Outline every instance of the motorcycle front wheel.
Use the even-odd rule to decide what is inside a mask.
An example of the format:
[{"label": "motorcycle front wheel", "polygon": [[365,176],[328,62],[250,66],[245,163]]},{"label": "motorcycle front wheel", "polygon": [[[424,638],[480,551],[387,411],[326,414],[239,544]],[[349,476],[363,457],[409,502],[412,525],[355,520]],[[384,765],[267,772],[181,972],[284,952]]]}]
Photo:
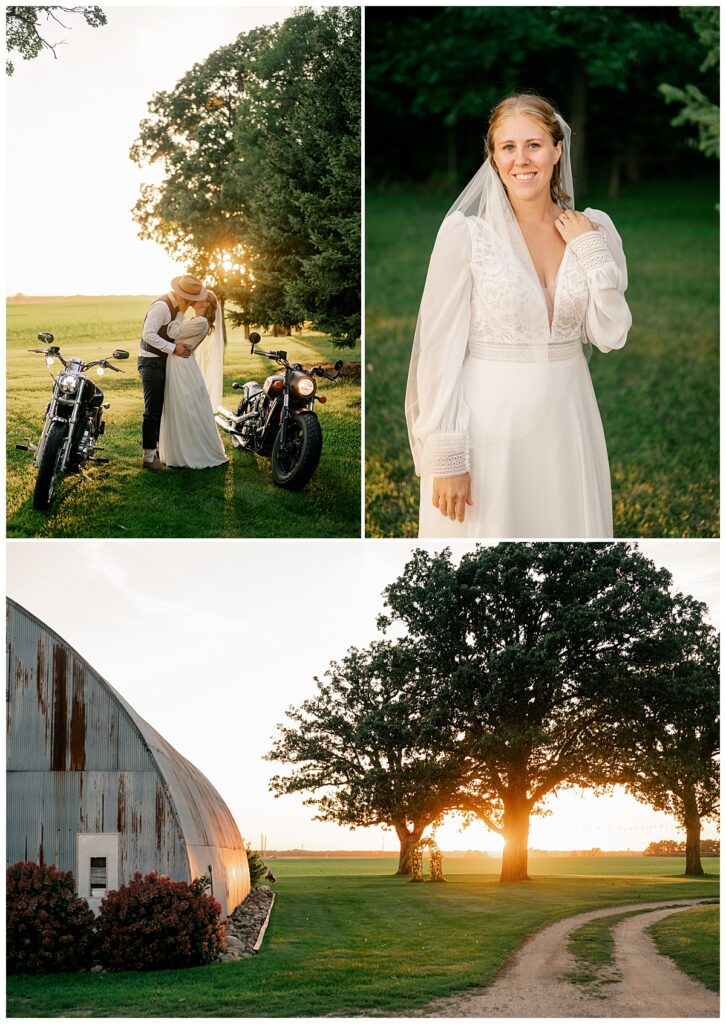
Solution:
[{"label": "motorcycle front wheel", "polygon": [[33,499],[33,507],[42,511],[47,511],[50,506],[54,489],[60,455],[67,429],[66,424],[55,420],[51,425],[43,446],[43,450],[39,464]]},{"label": "motorcycle front wheel", "polygon": [[283,450],[281,443],[281,432],[276,435],[271,458],[273,482],[279,487],[290,490],[300,490],[310,481],[318,465],[322,450],[322,432],[318,418],[314,413],[301,413],[291,415],[288,425],[286,443]]}]

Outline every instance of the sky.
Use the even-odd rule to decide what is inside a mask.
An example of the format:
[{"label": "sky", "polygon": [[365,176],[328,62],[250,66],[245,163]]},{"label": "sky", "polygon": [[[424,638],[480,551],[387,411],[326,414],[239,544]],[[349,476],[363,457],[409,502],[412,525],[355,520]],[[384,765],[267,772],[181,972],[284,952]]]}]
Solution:
[{"label": "sky", "polygon": [[294,7],[256,6],[128,6],[103,4],[108,25],[91,29],[79,16],[67,16],[68,29],[48,28],[47,37],[50,42],[63,41],[56,60],[48,50],[29,62],[13,57],[16,72],[6,81],[6,164],[8,201],[6,215],[6,286],[8,295],[159,294],[173,277],[187,269],[174,263],[157,243],[140,240],[130,212],[139,197],[141,183],[159,183],[161,168],[138,168],[128,156],[153,93],[170,89],[193,65],[255,26],[282,21],[293,13]]},{"label": "sky", "polygon": [[[267,780],[279,767],[262,759],[287,708],[314,694],[314,680],[352,645],[363,646],[375,638],[383,588],[400,574],[415,547],[440,550],[438,542],[376,541],[83,541],[7,542],[7,594],[55,630],[119,691],[135,710],[211,780],[230,808],[244,837],[256,847],[291,849],[397,850],[395,835],[379,828],[351,830],[311,820],[315,812],[297,796],[272,797]],[[550,816],[533,819],[530,846],[540,849],[642,849],[651,841],[678,836],[674,821],[619,792],[607,798],[571,790],[549,801]],[[719,541],[640,541],[642,552],[673,573],[676,588],[707,603],[714,623],[719,623]],[[438,841],[445,850],[498,850],[499,840],[478,823],[463,831],[453,819],[439,828]],[[705,827],[704,836],[716,835],[713,826]]]}]

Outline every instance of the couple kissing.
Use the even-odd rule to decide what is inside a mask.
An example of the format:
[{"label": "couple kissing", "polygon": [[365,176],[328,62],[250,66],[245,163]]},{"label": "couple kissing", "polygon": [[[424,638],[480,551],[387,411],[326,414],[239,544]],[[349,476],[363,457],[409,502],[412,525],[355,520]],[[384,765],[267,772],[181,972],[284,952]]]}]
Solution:
[{"label": "couple kissing", "polygon": [[[143,467],[150,470],[163,470],[168,466],[201,469],[223,464],[228,461],[214,419],[214,411],[222,396],[224,343],[221,308],[215,295],[197,278],[188,274],[173,278],[170,291],[152,302],[144,321],[137,364],[144,394],[144,409],[142,425]],[[183,318],[190,307],[196,315],[190,319]]]}]

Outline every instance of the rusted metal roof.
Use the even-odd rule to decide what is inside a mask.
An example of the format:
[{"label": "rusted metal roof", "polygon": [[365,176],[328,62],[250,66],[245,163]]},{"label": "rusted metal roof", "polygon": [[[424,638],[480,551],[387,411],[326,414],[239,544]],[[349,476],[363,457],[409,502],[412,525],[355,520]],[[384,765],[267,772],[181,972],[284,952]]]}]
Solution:
[{"label": "rusted metal roof", "polygon": [[54,631],[15,602],[8,600],[8,849],[13,827],[21,825],[25,809],[32,804],[43,808],[40,834],[35,836],[42,852],[49,849],[47,830],[52,830],[52,844],[59,857],[45,855],[61,866],[72,863],[75,831],[116,831],[137,837],[126,853],[128,870],[151,864],[177,878],[179,854],[184,851],[189,878],[199,877],[212,867],[214,894],[227,914],[245,898],[250,886],[244,842],[227,805],[206,777],[134,711],[124,698]]}]

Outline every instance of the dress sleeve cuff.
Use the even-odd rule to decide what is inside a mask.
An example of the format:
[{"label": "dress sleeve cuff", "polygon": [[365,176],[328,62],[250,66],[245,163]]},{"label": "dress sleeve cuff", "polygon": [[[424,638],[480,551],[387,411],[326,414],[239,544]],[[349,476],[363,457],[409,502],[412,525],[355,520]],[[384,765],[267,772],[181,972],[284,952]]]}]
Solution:
[{"label": "dress sleeve cuff", "polygon": [[426,440],[423,451],[423,466],[422,475],[429,475],[439,478],[461,475],[469,471],[469,455],[466,435],[460,434],[442,434],[429,435]]},{"label": "dress sleeve cuff", "polygon": [[579,262],[585,271],[594,270],[607,264],[614,262],[606,239],[600,231],[588,231],[570,243],[571,247],[575,252]]}]

